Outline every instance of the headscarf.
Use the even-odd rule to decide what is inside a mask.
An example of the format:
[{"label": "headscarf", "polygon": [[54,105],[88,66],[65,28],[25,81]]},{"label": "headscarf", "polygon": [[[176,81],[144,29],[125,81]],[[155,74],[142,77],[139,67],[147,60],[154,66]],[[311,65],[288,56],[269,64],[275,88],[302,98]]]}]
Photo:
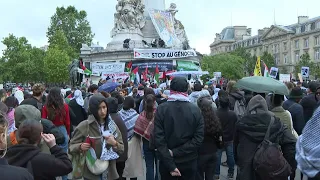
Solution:
[{"label": "headscarf", "polygon": [[82,93],[80,90],[76,90],[74,93],[74,95],[72,99],[72,100],[75,99],[78,105],[82,106],[83,107],[84,106],[84,102],[83,98]]},{"label": "headscarf", "polygon": [[214,95],[212,97],[214,101],[218,98],[218,94],[220,90],[220,88],[215,88],[214,91]]},{"label": "headscarf", "polygon": [[320,114],[320,108],[318,108],[315,112],[311,119],[308,121],[304,129],[303,130],[302,134],[298,139],[296,145],[296,154],[295,158],[298,164],[297,166],[302,173],[307,175],[309,177],[315,177],[320,171],[320,141],[318,137],[320,136],[320,120],[319,122]]},{"label": "headscarf", "polygon": [[17,90],[14,95],[17,99],[19,103],[20,104],[24,99],[24,94],[21,90]]}]

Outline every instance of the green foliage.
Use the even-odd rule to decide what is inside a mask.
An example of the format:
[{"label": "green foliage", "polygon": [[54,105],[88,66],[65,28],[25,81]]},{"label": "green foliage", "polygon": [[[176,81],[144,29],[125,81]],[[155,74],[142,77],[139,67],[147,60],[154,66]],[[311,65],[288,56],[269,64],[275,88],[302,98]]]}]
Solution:
[{"label": "green foliage", "polygon": [[59,46],[51,46],[48,50],[44,59],[44,67],[46,74],[46,78],[47,82],[52,83],[68,82],[67,81],[69,76],[68,71],[68,66],[70,62],[70,59],[66,51],[62,50],[61,50]]},{"label": "green foliage", "polygon": [[202,70],[209,71],[210,74],[213,74],[213,72],[222,72],[222,76],[229,79],[236,80],[242,78],[244,75],[244,64],[245,60],[242,58],[238,56],[230,54],[217,54],[219,55],[211,56],[205,56],[202,61],[201,68],[202,66]]},{"label": "green foliage", "polygon": [[[265,51],[261,57],[260,57],[263,62],[270,68],[272,67],[276,67],[276,66],[273,55]],[[261,64],[261,68],[265,69],[264,68]]]},{"label": "green foliage", "polygon": [[62,30],[57,30],[53,35],[50,43],[49,48],[54,47],[54,46],[61,50],[65,51],[68,55],[70,59],[77,57],[77,55],[74,50],[69,44],[67,40],[67,38]]},{"label": "green foliage", "polygon": [[79,53],[81,48],[82,44],[86,44],[90,45],[94,36],[93,32],[92,34],[90,23],[87,19],[87,14],[84,10],[79,11],[73,6],[68,6],[67,8],[63,7],[57,7],[56,10],[55,14],[51,17],[51,24],[48,28],[47,35],[50,45],[54,40],[54,35],[55,35],[57,31],[61,30],[65,35],[68,43],[72,48],[74,52]]},{"label": "green foliage", "polygon": [[252,57],[250,53],[246,51],[246,49],[242,47],[238,48],[234,51],[230,53],[233,55],[238,56],[242,58],[243,60],[244,58],[244,68],[245,72],[249,73],[247,74],[252,74],[254,70],[255,66],[255,65],[257,58],[256,56]]}]

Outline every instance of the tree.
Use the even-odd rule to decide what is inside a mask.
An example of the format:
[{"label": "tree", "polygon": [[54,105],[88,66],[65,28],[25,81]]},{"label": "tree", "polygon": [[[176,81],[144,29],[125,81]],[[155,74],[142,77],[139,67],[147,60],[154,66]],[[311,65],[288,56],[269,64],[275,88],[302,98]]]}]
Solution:
[{"label": "tree", "polygon": [[[261,59],[269,68],[277,66],[276,65],[274,59],[275,58],[271,55],[273,54],[271,54],[266,51],[265,51],[261,57],[260,57]],[[261,67],[264,71],[264,67],[262,66]]]},{"label": "tree", "polygon": [[1,62],[1,66],[3,69],[3,71],[1,71],[3,79],[12,81],[17,82],[27,82],[31,80],[32,80],[30,73],[31,72],[33,68],[31,62],[32,61],[31,56],[31,50],[32,48],[30,44],[28,44],[28,40],[24,37],[17,37],[12,34],[9,34],[9,36],[3,39],[2,43],[6,46],[6,48],[3,52],[3,56]]},{"label": "tree", "polygon": [[245,64],[244,66],[245,70],[248,74],[252,74],[254,70],[257,58],[256,56],[250,56],[252,55],[248,52],[247,52],[245,48],[241,47],[239,48],[238,48],[234,51],[230,53],[233,55],[235,55],[240,57],[245,60],[244,64]]},{"label": "tree", "polygon": [[244,64],[245,60],[242,58],[238,56],[230,54],[217,54],[219,55],[211,56],[206,56],[202,59],[202,63],[201,66],[203,70],[207,71],[211,74],[213,74],[213,72],[221,72],[223,77],[230,79],[236,80],[242,78],[244,75]]},{"label": "tree", "polygon": [[69,76],[68,71],[68,66],[70,62],[70,59],[66,51],[62,50],[57,46],[51,46],[46,53],[46,55],[44,59],[44,67],[46,74],[46,78],[47,82],[52,83],[67,82]]},{"label": "tree", "polygon": [[74,50],[69,44],[66,37],[64,32],[61,30],[57,30],[53,36],[51,37],[51,41],[49,45],[49,48],[54,47],[54,46],[61,50],[65,51],[68,55],[70,59],[70,60],[76,57],[77,56]]},{"label": "tree", "polygon": [[87,19],[87,15],[86,11],[83,10],[79,11],[73,6],[68,6],[67,8],[63,7],[57,7],[56,10],[55,14],[51,17],[51,23],[49,27],[48,28],[47,35],[49,43],[51,44],[54,38],[53,37],[55,33],[59,30],[63,31],[67,39],[68,44],[71,46],[74,51],[74,52],[79,53],[81,47],[83,43],[86,44],[90,45],[94,36],[93,32],[92,34],[90,23]]},{"label": "tree", "polygon": [[32,61],[31,60],[31,65],[33,68],[34,69],[30,72],[30,76],[31,80],[35,81],[36,82],[44,82],[45,80],[44,60],[46,53],[45,51],[39,48],[33,47],[31,50],[31,57],[30,57]]}]

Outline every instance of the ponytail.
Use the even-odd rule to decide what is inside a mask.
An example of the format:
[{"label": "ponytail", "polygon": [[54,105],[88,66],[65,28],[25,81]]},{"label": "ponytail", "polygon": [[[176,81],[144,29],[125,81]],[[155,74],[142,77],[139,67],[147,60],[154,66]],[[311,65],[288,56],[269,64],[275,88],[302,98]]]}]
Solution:
[{"label": "ponytail", "polygon": [[145,102],[144,106],[144,110],[146,114],[146,118],[150,121],[154,118],[154,107],[156,98],[155,97],[153,94],[150,94],[146,96],[145,99],[144,104]]}]

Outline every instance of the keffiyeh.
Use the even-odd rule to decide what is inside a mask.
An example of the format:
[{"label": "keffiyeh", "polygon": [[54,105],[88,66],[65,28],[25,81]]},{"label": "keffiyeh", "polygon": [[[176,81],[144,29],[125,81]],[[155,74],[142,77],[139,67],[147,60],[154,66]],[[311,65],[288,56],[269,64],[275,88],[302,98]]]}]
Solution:
[{"label": "keffiyeh", "polygon": [[320,141],[318,137],[320,136],[320,108],[318,108],[315,112],[311,119],[308,121],[304,129],[302,134],[298,139],[296,145],[296,155],[295,157],[298,164],[297,166],[299,169],[301,171],[309,177],[315,177],[320,171]]},{"label": "keffiyeh", "polygon": [[70,100],[75,99],[77,103],[77,104],[83,107],[84,106],[84,102],[83,98],[82,93],[80,90],[76,90],[74,93],[74,95],[72,99]]},{"label": "keffiyeh", "polygon": [[189,94],[185,93],[171,90],[170,93],[170,97],[169,95],[168,101],[181,101],[190,102],[190,98],[189,100],[188,95]]}]

